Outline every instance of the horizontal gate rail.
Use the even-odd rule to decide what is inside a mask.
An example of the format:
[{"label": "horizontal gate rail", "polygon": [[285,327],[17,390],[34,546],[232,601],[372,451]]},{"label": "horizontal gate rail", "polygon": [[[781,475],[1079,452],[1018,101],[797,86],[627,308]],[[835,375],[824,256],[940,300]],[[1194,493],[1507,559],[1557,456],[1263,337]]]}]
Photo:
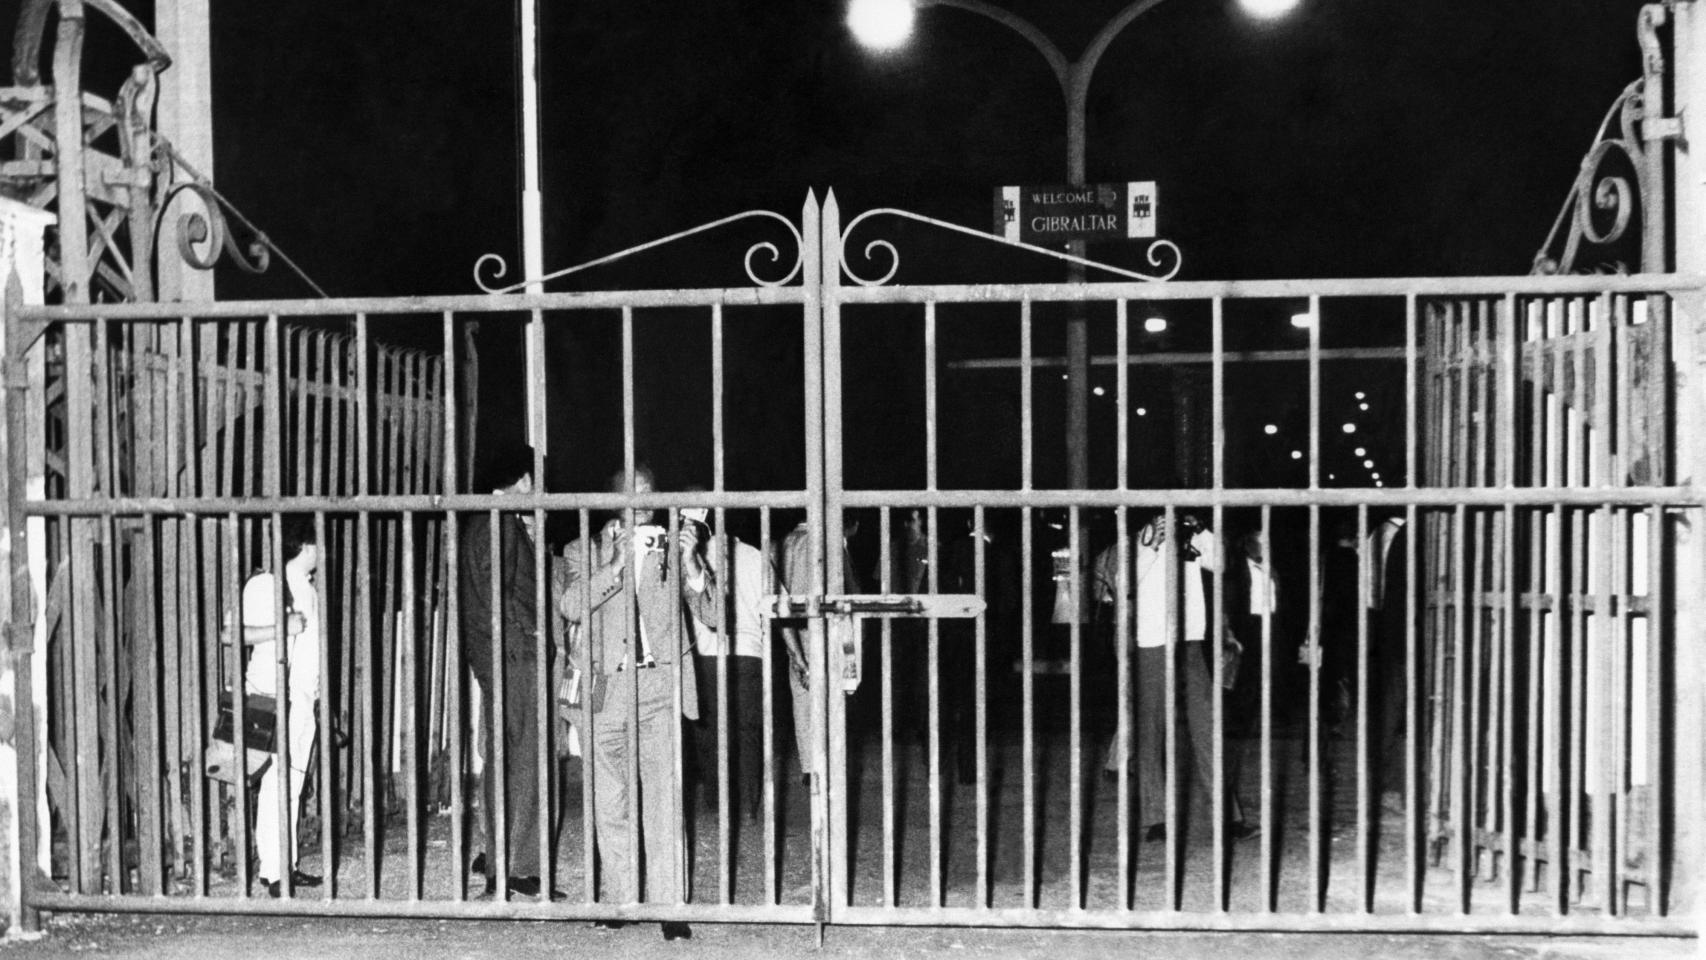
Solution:
[{"label": "horizontal gate rail", "polygon": [[[25,895],[34,910],[110,912],[1050,927],[1097,929],[1691,935],[1690,918],[1668,915],[1665,816],[1699,808],[1664,779],[1658,729],[1670,721],[1656,669],[1681,630],[1665,580],[1667,528],[1706,503],[1695,476],[1639,457],[1661,447],[1671,301],[1706,290],[1706,275],[884,285],[843,278],[839,236],[808,231],[801,246],[823,245],[822,276],[807,265],[798,285],[641,291],[15,308],[7,323],[119,339],[154,323],[182,352],[100,369],[90,404],[162,405],[171,437],[124,437],[124,449],[167,480],[132,491],[109,460],[82,461],[80,496],[35,493],[10,518],[56,536],[51,629],[80,642],[36,651],[63,710],[54,740],[81,747],[46,778],[77,803],[38,832],[75,892],[38,887]],[[565,590],[545,572],[556,562],[590,564],[600,514],[659,510],[667,545],[689,506],[756,522],[766,597],[787,590],[777,576],[789,530],[773,514],[805,515],[812,581],[784,612],[824,613],[826,595],[977,596],[965,620],[810,626],[799,768],[774,744],[798,664],[764,615],[763,822],[739,826],[731,803],[733,603],[724,595],[713,626],[726,644],[696,696],[716,729],[717,811],[674,810],[700,833],[691,891],[613,903],[595,861],[593,775],[556,797],[549,743],[562,743],[550,647]],[[1189,780],[1176,699],[1188,680],[1231,690],[1225,657],[1187,677],[1177,649],[1218,647],[1226,626],[1184,637],[1182,568],[1168,561],[1165,661],[1136,646],[1132,541],[1151,510],[1171,524],[1189,515],[1221,536],[1260,513],[1260,536],[1285,525],[1290,640],[1333,615],[1322,572],[1335,535],[1363,543],[1386,515],[1408,521],[1409,626],[1377,653],[1361,596],[1339,652],[1356,692],[1356,741],[1331,762],[1319,662],[1280,704],[1272,678],[1290,649],[1271,615],[1240,641],[1262,660],[1260,729],[1225,733],[1232,699],[1256,700],[1250,681],[1209,713],[1212,828],[1190,827],[1185,791],[1167,792],[1164,820],[1139,823],[1132,774],[1133,700],[1165,689],[1166,781]],[[637,468],[635,315],[682,309],[662,324],[709,325],[711,491],[459,493],[456,324],[499,315],[527,321],[531,335],[611,313],[621,322],[621,470]],[[247,839],[255,803],[290,808],[161,764],[199,751],[244,658],[207,633],[230,619],[246,563],[282,553],[277,536],[290,515],[310,515],[339,562],[320,567],[319,596],[340,614],[338,655],[325,651],[319,715],[321,859],[329,884],[268,899],[210,870],[221,835]],[[787,307],[803,322],[805,489],[728,490],[724,322],[735,308]],[[581,806],[578,844],[500,827],[486,842],[499,872],[537,838],[544,883],[583,886],[558,902],[472,899],[472,771],[481,718],[506,724],[506,690],[528,687],[537,757],[514,755],[499,737],[483,775],[536,760],[536,798]],[[1117,459],[1115,483],[1096,489],[1038,488],[1038,394],[1064,360],[1034,355],[1042,304],[1096,304],[1114,354],[1094,359],[1116,405],[1099,427]],[[461,645],[459,557],[501,550],[500,520],[579,527],[584,553],[557,555],[535,538],[530,669],[491,664],[497,682],[477,708]],[[841,406],[859,336],[878,338],[871,354],[922,362],[922,376],[872,378],[883,391],[919,391],[922,489],[849,482],[859,458]],[[1378,366],[1404,436],[1384,436],[1387,486],[1327,486],[1322,372],[1330,360]],[[1227,487],[1226,365],[1247,360],[1285,377],[1309,434],[1287,430],[1297,485],[1250,468],[1258,487]],[[1014,487],[941,488],[958,415],[937,380],[945,370],[1014,394],[1001,440]],[[1134,461],[1161,458],[1160,424],[1139,440],[1134,380],[1180,373],[1208,383],[1192,428],[1204,449],[1198,486],[1184,472],[1164,486],[1131,487]],[[1405,655],[1403,815],[1378,810],[1369,742],[1372,659]],[[1229,302],[1308,300],[1307,349],[1229,350],[1222,336]],[[1213,331],[1188,352],[1133,351],[1128,307],[1190,301]],[[1260,751],[1262,800],[1249,809],[1262,843],[1235,846],[1224,774]],[[1388,345],[1323,346],[1321,331],[1376,329],[1357,315],[1321,320],[1324,304],[1386,299]],[[938,327],[965,320],[1014,334],[1015,357],[956,357]],[[371,324],[433,324],[443,348],[379,355],[368,334]],[[292,367],[280,321],[313,319],[356,327],[355,346],[297,340]],[[267,327],[267,362],[250,338],[248,365],[210,329],[230,319]],[[157,845],[178,806],[194,806],[189,855]],[[1120,573],[1093,581],[1085,545],[1112,537]],[[341,438],[324,469],[291,461],[327,428]],[[911,743],[897,721],[907,680],[924,692]],[[163,392],[120,398],[126,376],[170,379]],[[502,638],[498,565],[479,587]],[[610,675],[638,700],[650,662]],[[883,322],[898,315],[917,356],[883,339]],[[763,889],[734,875],[762,843]],[[1642,782],[1619,750],[1652,742]],[[847,726],[856,705],[876,714],[858,742]],[[1004,574],[1012,580],[1006,609],[983,597]],[[476,544],[455,523],[468,516],[491,521]],[[90,433],[143,429],[113,412]],[[542,389],[529,396],[529,425],[546,426]],[[858,688],[861,649],[882,669]],[[869,443],[914,444],[882,424]],[[128,783],[104,782],[102,764],[126,765]],[[528,340],[529,361],[544,370],[544,336]],[[675,698],[695,681],[680,653]],[[138,682],[155,696],[115,709]],[[163,489],[220,495],[115,496]],[[860,549],[822,550],[845,532]],[[1229,602],[1213,577],[1216,621]],[[1622,382],[1631,356],[1647,379]],[[571,666],[594,676],[585,645]],[[1372,577],[1360,546],[1354,576]]]}]

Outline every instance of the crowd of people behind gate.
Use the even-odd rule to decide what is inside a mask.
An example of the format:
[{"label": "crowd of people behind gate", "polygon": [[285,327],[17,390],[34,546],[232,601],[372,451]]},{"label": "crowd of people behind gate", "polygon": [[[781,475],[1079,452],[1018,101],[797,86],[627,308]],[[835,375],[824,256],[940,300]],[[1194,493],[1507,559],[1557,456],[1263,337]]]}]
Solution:
[{"label": "crowd of people behind gate", "polygon": [[[769,595],[809,592],[810,528],[803,521],[769,551],[713,528],[709,511],[687,506],[664,518],[647,509],[612,511],[556,554],[544,549],[531,511],[471,512],[461,517],[456,585],[462,660],[473,681],[478,755],[483,762],[473,870],[489,895],[560,896],[541,887],[556,820],[540,803],[540,679],[555,691],[558,750],[580,756],[590,781],[601,902],[684,902],[689,870],[683,828],[692,818],[696,792],[677,778],[679,756],[705,807],[729,802],[731,816],[755,821],[761,812],[765,653],[774,640],[790,697],[800,773],[807,788],[815,771],[815,715],[803,623],[780,621],[769,631]],[[1239,662],[1276,629],[1282,591],[1266,529],[1247,529],[1225,542],[1188,511],[1140,516],[1130,539],[1100,549],[1087,573],[1105,655],[1125,645],[1132,679],[1132,725],[1123,741],[1106,709],[1096,726],[1110,735],[1104,770],[1111,779],[1127,769],[1136,777],[1140,830],[1149,842],[1167,838],[1167,800],[1183,788],[1169,779],[1165,744],[1176,744],[1178,776],[1209,795],[1215,775],[1211,747],[1220,696],[1227,736],[1256,734],[1255,695],[1225,696],[1226,689],[1261,689]],[[1404,674],[1397,650],[1404,637],[1405,532],[1401,518],[1382,517],[1359,543],[1352,528],[1336,527],[1322,562],[1320,616],[1298,645],[1300,662],[1320,673],[1322,690],[1342,691],[1357,667],[1358,616],[1370,625],[1374,640],[1370,729],[1383,762],[1376,781],[1389,805],[1402,785]],[[311,525],[292,519],[281,532],[289,646],[290,850],[280,844],[279,804],[256,804],[257,874],[274,897],[287,871],[293,888],[321,882],[295,864],[296,815],[314,741],[321,627],[312,580],[317,558]],[[976,531],[968,527],[933,543],[922,510],[908,510],[888,555],[864,583],[850,549],[860,523],[848,517],[837,593],[980,593],[990,604],[985,654],[996,677],[1016,654],[1009,642],[1018,620],[1017,569],[997,558],[978,582]],[[925,662],[926,622],[897,620],[888,670],[897,695],[889,724],[924,743],[935,734],[963,784],[977,776],[971,662],[977,652],[969,623],[942,622],[934,661]],[[246,694],[274,695],[275,580],[263,570],[244,585],[241,636],[252,649]],[[528,494],[534,487],[532,450],[522,446],[488,458],[474,489],[499,496]],[[1222,768],[1226,836],[1239,841],[1259,832],[1240,802],[1237,763]],[[644,467],[611,478],[612,493],[649,495],[656,483]],[[277,795],[276,771],[267,771],[259,796]],[[669,923],[666,938],[691,936],[685,924]],[[1166,709],[1168,677],[1175,681],[1173,717]],[[859,627],[831,617],[831,633]]]}]

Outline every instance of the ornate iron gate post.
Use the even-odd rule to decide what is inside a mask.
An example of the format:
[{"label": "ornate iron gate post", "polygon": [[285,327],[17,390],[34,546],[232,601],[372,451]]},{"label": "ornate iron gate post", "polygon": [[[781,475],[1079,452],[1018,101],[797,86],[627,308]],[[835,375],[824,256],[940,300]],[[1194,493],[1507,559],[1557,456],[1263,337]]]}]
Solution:
[{"label": "ornate iron gate post", "polygon": [[[1706,736],[1706,661],[1699,642],[1706,615],[1706,512],[1696,507],[1682,513],[1673,542],[1676,605],[1672,633],[1673,758],[1675,809],[1671,812],[1673,853],[1668,902],[1673,916],[1694,915],[1697,926],[1706,926],[1702,889],[1706,878]],[[1706,436],[1688,427],[1706,408],[1706,298],[1696,291],[1677,294],[1672,359],[1676,454],[1675,483],[1689,487],[1706,480]],[[1676,270],[1682,274],[1706,271],[1706,139],[1683,137],[1678,141],[1675,169]],[[1674,6],[1675,115],[1686,116],[1690,106],[1706,105],[1706,15],[1693,0]]]},{"label": "ornate iron gate post", "polygon": [[0,821],[5,827],[6,862],[3,867],[7,883],[4,911],[9,930],[39,931],[39,912],[25,906],[24,889],[34,879],[36,843],[36,717],[33,674],[34,634],[26,536],[21,508],[27,465],[21,449],[24,433],[24,400],[28,383],[15,316],[23,301],[21,280],[6,260],[0,262],[6,269],[0,299],[0,465],[0,580],[0,618],[5,622],[0,641]]}]

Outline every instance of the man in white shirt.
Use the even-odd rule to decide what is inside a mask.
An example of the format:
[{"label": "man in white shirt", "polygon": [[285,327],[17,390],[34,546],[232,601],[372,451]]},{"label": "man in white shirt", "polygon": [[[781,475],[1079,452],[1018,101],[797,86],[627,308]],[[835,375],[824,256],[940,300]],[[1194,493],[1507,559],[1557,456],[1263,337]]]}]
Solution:
[{"label": "man in white shirt", "polygon": [[[1221,558],[1217,538],[1188,515],[1180,515],[1177,533],[1180,539],[1179,596],[1169,599],[1167,568],[1170,555],[1165,514],[1158,514],[1142,527],[1130,549],[1129,591],[1131,635],[1116,641],[1135,644],[1137,769],[1141,815],[1147,841],[1166,840],[1166,791],[1177,788],[1166,780],[1166,693],[1168,640],[1172,625],[1182,610],[1181,641],[1175,664],[1177,695],[1176,733],[1183,773],[1193,769],[1204,790],[1214,783],[1212,748],[1214,698],[1221,695],[1210,674],[1204,640],[1210,635],[1202,574],[1221,572]],[[1093,566],[1097,601],[1115,606],[1119,585],[1119,544],[1104,549]],[[1245,822],[1232,784],[1226,784],[1228,835],[1237,841],[1255,836],[1260,829]],[[1128,746],[1116,741],[1111,747],[1106,768],[1116,770]]]},{"label": "man in white shirt", "polygon": [[[314,525],[309,517],[286,517],[279,532],[284,563],[285,655],[283,674],[289,703],[285,723],[289,754],[288,823],[282,841],[279,797],[281,764],[277,756],[262,775],[256,799],[255,836],[259,878],[273,898],[280,896],[283,871],[290,869],[292,887],[319,887],[322,877],[297,870],[297,831],[303,787],[317,729],[315,706],[319,696],[322,625],[315,582],[318,553]],[[280,590],[273,572],[263,571],[251,576],[242,589],[242,642],[250,648],[245,674],[246,694],[276,698],[279,680],[277,615]]]},{"label": "man in white shirt", "polygon": [[[682,529],[693,529],[699,537],[705,564],[726,588],[726,597],[716,598],[725,622],[713,615],[708,621],[692,613],[700,717],[695,732],[699,784],[707,807],[716,808],[720,776],[728,769],[730,797],[749,819],[757,819],[762,796],[763,657],[770,631],[765,612],[766,597],[778,591],[778,581],[767,558],[756,547],[723,533],[711,535],[705,508],[682,509]],[[729,757],[719,754],[719,665],[726,667],[729,698],[727,711],[732,723]],[[734,641],[727,645],[718,626],[726,626]]]}]

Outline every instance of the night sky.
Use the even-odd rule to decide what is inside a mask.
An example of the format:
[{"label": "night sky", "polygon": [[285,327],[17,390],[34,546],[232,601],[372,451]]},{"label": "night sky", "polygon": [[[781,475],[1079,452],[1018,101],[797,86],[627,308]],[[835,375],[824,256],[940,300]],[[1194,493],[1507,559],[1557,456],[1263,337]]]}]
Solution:
[{"label": "night sky", "polygon": [[[1088,180],[1158,180],[1160,233],[1185,251],[1180,279],[1526,274],[1607,107],[1641,69],[1635,27],[1640,0],[1311,0],[1279,23],[1255,24],[1230,0],[1170,0],[1135,22],[1111,45],[1090,86]],[[1005,28],[959,9],[925,10],[906,49],[876,57],[854,44],[838,2],[579,0],[541,3],[547,268],[573,264],[746,209],[771,209],[796,219],[807,190],[835,190],[846,214],[891,205],[987,230],[993,186],[1064,180],[1064,112],[1056,81],[1031,46]],[[519,270],[519,145],[514,12],[507,4],[381,0],[344,4],[218,4],[213,15],[217,187],[335,296],[477,293],[470,274],[480,254],[498,252]],[[798,320],[760,317],[730,325],[732,429],[731,485],[797,485],[801,455]],[[678,483],[708,483],[708,374],[679,357],[708,351],[706,325],[653,316],[640,327],[641,450]],[[604,317],[552,327],[552,447],[587,454],[552,468],[571,487],[596,486],[621,448],[609,411],[620,385],[615,322]],[[917,381],[854,367],[884,353],[912,362],[917,320],[870,317],[870,347],[849,349],[850,448],[882,442],[891,423],[907,439],[921,432]],[[746,285],[740,257],[753,241],[781,237],[742,228],[719,240],[680,245],[558,284],[551,289]],[[902,229],[888,232],[904,249],[897,283],[1059,279],[1060,265]],[[1005,0],[1074,56],[1125,0]],[[279,266],[260,278],[221,268],[224,299],[311,295]],[[921,457],[850,456],[853,484],[916,484]],[[967,414],[943,451],[956,460],[1011,440],[1012,429]],[[945,359],[953,359],[956,323],[990,355],[1007,349],[1010,334],[944,313]],[[493,371],[515,362],[516,324],[487,323],[482,348]],[[94,37],[87,57],[93,90],[134,61]],[[950,385],[945,419],[992,402],[972,374]],[[519,380],[488,375],[482,400],[491,414],[516,408]],[[1113,242],[1092,247],[1092,257],[1135,267],[1142,248]],[[1003,486],[1016,480],[1004,446],[1001,471],[964,482]],[[1303,429],[1293,398],[1277,405],[1288,430]],[[497,416],[488,437],[516,431],[516,419]],[[693,440],[664,443],[660,424]],[[1189,347],[1185,317],[1173,347]]]},{"label": "night sky", "polygon": [[[1635,0],[1433,0],[1409,3],[1309,0],[1288,20],[1257,26],[1230,0],[1170,0],[1129,27],[1109,49],[1092,81],[1087,152],[1089,180],[1159,180],[1162,233],[1185,248],[1183,279],[1525,273],[1605,109],[1639,70]],[[583,0],[541,4],[547,265],[567,265],[750,207],[796,214],[807,189],[835,188],[845,210],[894,205],[984,228],[993,185],[1064,179],[1064,121],[1059,91],[1041,58],[1014,33],[962,10],[926,10],[906,51],[875,58],[853,44],[835,2]],[[214,11],[218,185],[334,294],[469,293],[472,261],[489,250],[517,259],[517,108],[512,13],[505,4],[385,2],[331,5],[296,1]],[[1124,0],[1009,1],[1073,56]],[[636,272],[598,278],[604,283],[681,284],[667,255]],[[226,285],[226,296],[295,295],[287,277]],[[1115,262],[1136,252],[1116,244],[1094,252]]]}]

